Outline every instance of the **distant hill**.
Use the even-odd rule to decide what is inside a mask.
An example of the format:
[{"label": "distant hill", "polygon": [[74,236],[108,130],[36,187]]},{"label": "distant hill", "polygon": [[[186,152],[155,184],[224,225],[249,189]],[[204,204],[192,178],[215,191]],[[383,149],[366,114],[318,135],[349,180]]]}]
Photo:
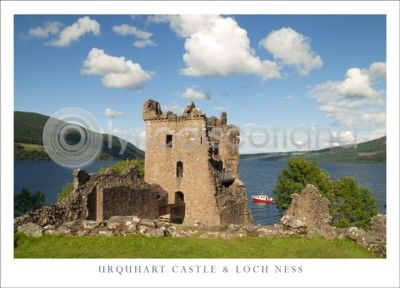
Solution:
[{"label": "distant hill", "polygon": [[365,142],[349,147],[338,146],[338,147],[327,148],[320,150],[313,151],[285,152],[269,153],[247,154],[241,154],[241,160],[249,161],[254,160],[277,161],[285,161],[292,157],[299,156],[318,162],[365,162],[386,163],[386,136],[380,138]]},{"label": "distant hill", "polygon": [[[43,129],[50,116],[29,112],[20,112],[16,111],[14,114],[14,158],[17,160],[48,160],[50,159],[44,148],[42,138]],[[109,140],[109,134],[102,134],[103,144],[100,159],[144,159],[144,152],[132,144],[128,143],[124,152],[121,156],[120,154],[121,148],[120,140],[121,139],[115,136],[111,136],[112,142],[111,149],[108,148]],[[71,133],[67,137],[71,144],[79,142],[80,135]]]}]

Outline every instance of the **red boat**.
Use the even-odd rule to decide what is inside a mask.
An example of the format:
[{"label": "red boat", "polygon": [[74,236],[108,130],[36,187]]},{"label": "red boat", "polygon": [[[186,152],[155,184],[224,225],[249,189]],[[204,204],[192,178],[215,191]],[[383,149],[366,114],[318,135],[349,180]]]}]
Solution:
[{"label": "red boat", "polygon": [[271,198],[265,195],[252,195],[252,198],[253,202],[264,203],[271,203],[273,202],[273,198]]}]

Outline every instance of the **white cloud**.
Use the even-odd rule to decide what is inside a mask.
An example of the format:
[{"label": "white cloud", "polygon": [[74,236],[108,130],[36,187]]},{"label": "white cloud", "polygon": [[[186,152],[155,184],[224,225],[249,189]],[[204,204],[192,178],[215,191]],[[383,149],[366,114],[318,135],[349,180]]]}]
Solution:
[{"label": "white cloud", "polygon": [[154,16],[150,16],[148,19],[150,23],[169,23],[170,27],[179,37],[183,38],[187,38],[194,34],[203,29],[208,29],[212,27],[214,22],[221,17],[217,15],[156,15]]},{"label": "white cloud", "polygon": [[111,118],[115,118],[123,115],[123,112],[117,111],[114,110],[110,108],[106,108],[104,112],[104,115],[107,117]]},{"label": "white cloud", "polygon": [[311,48],[310,39],[292,29],[291,27],[286,27],[272,32],[260,41],[260,45],[274,56],[274,58],[281,60],[285,64],[293,66],[297,69],[298,73],[302,75],[308,75],[313,70],[322,67],[323,63],[320,56],[314,53]]},{"label": "white cloud", "polygon": [[141,30],[134,26],[131,26],[126,24],[123,24],[119,25],[113,26],[113,31],[120,36],[124,37],[127,36],[133,36],[138,39],[132,43],[133,46],[137,48],[143,48],[149,46],[155,46],[155,43],[153,39],[151,39],[153,35],[151,32],[146,32],[148,31]]},{"label": "white cloud", "polygon": [[384,112],[376,112],[370,113],[366,112],[361,114],[361,120],[364,122],[369,124],[373,126],[380,127],[385,125],[386,119],[386,113]]},{"label": "white cloud", "polygon": [[117,34],[120,36],[127,36],[132,35],[140,39],[147,40],[151,38],[153,34],[149,32],[142,30],[139,29],[134,26],[131,26],[126,24],[123,24],[119,25],[113,26],[112,30]]},{"label": "white cloud", "polygon": [[100,25],[97,21],[92,19],[87,16],[80,18],[73,24],[64,28],[58,35],[58,39],[56,39],[48,43],[49,45],[53,46],[64,47],[69,46],[72,42],[77,41],[85,34],[93,33],[95,35],[100,35]]},{"label": "white cloud", "polygon": [[386,75],[386,63],[380,62],[376,62],[372,64],[371,64],[369,68],[369,73],[371,77],[372,78],[376,79],[377,78],[385,77]]},{"label": "white cloud", "polygon": [[368,128],[374,127],[381,130],[385,128],[385,121],[386,117],[385,110],[385,94],[377,89],[377,83],[374,79],[384,78],[385,74],[385,63],[377,62],[370,65],[369,69],[361,68],[352,68],[348,69],[345,75],[345,79],[341,81],[329,81],[324,83],[318,84],[311,88],[310,95],[320,104],[319,109],[329,117],[333,119],[337,125],[341,126],[357,128],[365,127]]},{"label": "white cloud", "polygon": [[135,41],[132,45],[137,48],[144,48],[148,46],[155,46],[155,44],[153,40],[138,40],[136,41]]},{"label": "white cloud", "polygon": [[51,21],[53,22],[46,22],[44,25],[29,29],[29,36],[35,38],[46,38],[50,36],[51,35],[57,35],[63,25],[62,23],[55,21]]},{"label": "white cloud", "polygon": [[140,89],[145,83],[152,78],[151,73],[143,70],[139,64],[130,60],[126,60],[125,57],[118,57],[107,55],[103,50],[96,48],[92,48],[83,64],[81,73],[85,75],[99,75],[103,76],[102,81],[104,86],[108,87],[128,89]]},{"label": "white cloud", "polygon": [[331,81],[316,85],[312,89],[312,94],[317,96],[320,101],[332,100],[351,99],[378,99],[382,97],[382,94],[375,89],[374,90],[373,84],[371,81],[371,73],[375,73],[374,76],[378,72],[359,68],[349,68],[346,73],[344,81]]},{"label": "white cloud", "polygon": [[217,15],[165,15],[163,16],[154,16],[149,18],[149,22],[164,22],[168,23],[173,31],[180,37],[185,38],[185,51],[183,58],[186,67],[181,70],[181,73],[188,76],[226,76],[234,74],[251,74],[265,79],[280,78],[279,68],[275,62],[267,60],[262,60],[256,56],[254,51],[250,45],[250,41],[247,35],[247,31],[241,28],[233,18],[229,17],[225,18]]},{"label": "white cloud", "polygon": [[197,99],[209,99],[209,95],[201,91],[196,91],[194,87],[189,87],[185,89],[184,94],[183,92],[181,96],[182,98]]}]

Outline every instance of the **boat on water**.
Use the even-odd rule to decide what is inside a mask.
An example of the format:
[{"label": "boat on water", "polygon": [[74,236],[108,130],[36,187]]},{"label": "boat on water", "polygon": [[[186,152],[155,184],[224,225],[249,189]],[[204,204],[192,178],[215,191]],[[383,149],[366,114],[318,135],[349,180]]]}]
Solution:
[{"label": "boat on water", "polygon": [[253,202],[264,203],[271,203],[273,202],[273,198],[268,197],[267,195],[252,195],[252,198]]}]

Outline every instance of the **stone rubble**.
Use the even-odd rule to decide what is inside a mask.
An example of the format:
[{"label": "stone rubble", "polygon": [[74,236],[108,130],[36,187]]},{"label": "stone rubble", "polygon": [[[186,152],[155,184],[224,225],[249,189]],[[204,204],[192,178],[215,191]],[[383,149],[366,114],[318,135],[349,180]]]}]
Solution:
[{"label": "stone rubble", "polygon": [[[37,237],[44,235],[90,236],[139,235],[147,237],[197,237],[201,239],[228,239],[247,237],[285,237],[289,236],[306,237],[320,236],[326,239],[340,239],[349,238],[381,257],[386,257],[386,216],[379,214],[372,219],[372,228],[370,232],[356,227],[340,228],[330,226],[329,217],[328,203],[313,185],[308,185],[300,195],[294,195],[292,205],[277,224],[269,226],[233,224],[217,227],[208,227],[199,221],[195,221],[191,226],[174,224],[158,219],[142,219],[136,216],[114,216],[105,221],[83,220],[78,219],[57,225],[39,225],[31,222],[15,225],[15,232],[20,232],[30,236]],[[315,210],[314,217],[321,218],[315,219],[312,215]]]}]

